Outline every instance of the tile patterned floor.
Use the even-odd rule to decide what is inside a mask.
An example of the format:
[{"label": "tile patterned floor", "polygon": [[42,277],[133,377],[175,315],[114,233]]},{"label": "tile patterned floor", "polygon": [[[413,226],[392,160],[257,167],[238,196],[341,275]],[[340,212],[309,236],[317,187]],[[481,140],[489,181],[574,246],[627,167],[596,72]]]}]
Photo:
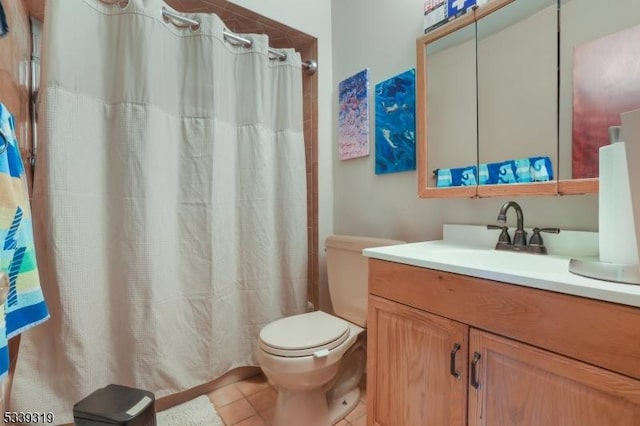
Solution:
[{"label": "tile patterned floor", "polygon": [[[277,392],[268,382],[262,374],[223,387],[214,391],[208,395],[226,426],[270,426],[272,421]],[[366,419],[365,392],[363,388],[361,395],[361,400],[353,411],[344,419],[339,422],[334,426],[366,426]]]}]

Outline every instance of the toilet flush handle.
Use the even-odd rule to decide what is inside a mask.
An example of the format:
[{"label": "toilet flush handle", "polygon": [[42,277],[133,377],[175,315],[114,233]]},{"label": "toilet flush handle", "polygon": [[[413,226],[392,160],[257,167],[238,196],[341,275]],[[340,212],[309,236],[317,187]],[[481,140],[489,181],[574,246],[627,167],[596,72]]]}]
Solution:
[{"label": "toilet flush handle", "polygon": [[329,350],[327,349],[323,349],[313,353],[314,358],[324,358],[328,356],[329,354]]}]

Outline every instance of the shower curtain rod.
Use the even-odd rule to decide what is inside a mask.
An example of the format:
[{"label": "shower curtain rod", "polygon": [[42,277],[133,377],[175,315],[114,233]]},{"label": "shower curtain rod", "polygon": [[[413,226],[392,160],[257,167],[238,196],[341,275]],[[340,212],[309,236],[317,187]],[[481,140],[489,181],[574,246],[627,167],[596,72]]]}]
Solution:
[{"label": "shower curtain rod", "polygon": [[[171,18],[186,24],[193,30],[197,30],[200,26],[200,22],[196,20],[185,17],[170,10],[163,6],[162,11],[163,18],[167,20]],[[223,35],[225,39],[229,39],[235,42],[241,43],[246,48],[251,48],[253,44],[253,41],[224,29],[223,30]],[[303,62],[302,63],[302,67],[311,74],[316,73],[318,66],[316,60],[308,60]],[[286,53],[269,47],[268,52],[273,55],[279,60],[285,60],[287,57]]]}]

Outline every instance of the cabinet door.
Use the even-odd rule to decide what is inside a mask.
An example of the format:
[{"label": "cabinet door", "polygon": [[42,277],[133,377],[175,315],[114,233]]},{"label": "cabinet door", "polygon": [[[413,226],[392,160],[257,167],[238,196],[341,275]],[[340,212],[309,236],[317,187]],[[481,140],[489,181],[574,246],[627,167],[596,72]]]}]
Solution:
[{"label": "cabinet door", "polygon": [[494,426],[636,426],[640,425],[640,381],[636,380],[562,356],[488,333],[470,329],[470,361],[476,365],[470,367],[469,406],[469,426],[481,425]]},{"label": "cabinet door", "polygon": [[368,426],[420,426],[424,425],[457,426],[466,424],[466,395],[468,340],[468,326],[397,303],[370,295],[368,319],[367,409]]}]

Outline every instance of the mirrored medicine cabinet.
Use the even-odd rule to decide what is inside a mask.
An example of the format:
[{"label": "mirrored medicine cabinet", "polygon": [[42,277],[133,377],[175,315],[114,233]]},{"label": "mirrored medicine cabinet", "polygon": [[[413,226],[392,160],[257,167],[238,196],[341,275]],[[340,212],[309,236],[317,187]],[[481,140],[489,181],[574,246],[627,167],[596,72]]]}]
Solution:
[{"label": "mirrored medicine cabinet", "polygon": [[585,194],[598,192],[598,148],[609,143],[607,127],[619,124],[619,112],[640,108],[640,20],[640,3],[636,0],[617,0],[615,14],[598,0],[494,0],[417,39],[417,139],[418,195],[422,198],[512,196],[523,195]]}]

